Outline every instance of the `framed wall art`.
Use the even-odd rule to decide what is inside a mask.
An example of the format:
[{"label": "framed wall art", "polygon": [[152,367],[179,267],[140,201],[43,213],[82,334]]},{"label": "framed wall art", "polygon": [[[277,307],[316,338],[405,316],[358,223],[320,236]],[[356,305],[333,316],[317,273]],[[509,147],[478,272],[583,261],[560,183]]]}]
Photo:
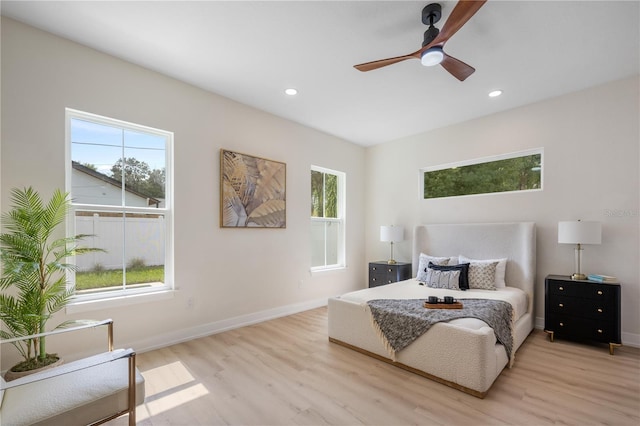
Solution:
[{"label": "framed wall art", "polygon": [[286,167],[285,163],[221,149],[220,156],[220,228],[286,228]]}]

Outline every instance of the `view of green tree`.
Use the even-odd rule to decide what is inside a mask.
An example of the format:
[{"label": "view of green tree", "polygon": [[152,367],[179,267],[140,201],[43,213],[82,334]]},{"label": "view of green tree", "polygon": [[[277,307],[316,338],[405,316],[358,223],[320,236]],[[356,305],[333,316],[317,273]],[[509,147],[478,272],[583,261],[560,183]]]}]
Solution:
[{"label": "view of green tree", "polygon": [[323,217],[324,207],[324,173],[317,171],[311,170],[311,217]]},{"label": "view of green tree", "polygon": [[311,217],[321,217],[336,218],[338,213],[337,206],[338,177],[333,174],[312,170],[311,173]]},{"label": "view of green tree", "polygon": [[[129,188],[151,197],[158,198],[164,198],[165,194],[165,169],[151,169],[147,163],[132,157],[124,158],[124,173],[125,183]],[[119,159],[111,168],[113,178],[121,182],[123,173],[123,160]]]},{"label": "view of green tree", "polygon": [[98,170],[96,165],[89,163],[83,163],[82,165],[94,171],[96,171]]},{"label": "view of green tree", "polygon": [[433,171],[424,172],[424,199],[466,195],[536,189],[541,188],[541,154],[534,154],[525,156]]}]

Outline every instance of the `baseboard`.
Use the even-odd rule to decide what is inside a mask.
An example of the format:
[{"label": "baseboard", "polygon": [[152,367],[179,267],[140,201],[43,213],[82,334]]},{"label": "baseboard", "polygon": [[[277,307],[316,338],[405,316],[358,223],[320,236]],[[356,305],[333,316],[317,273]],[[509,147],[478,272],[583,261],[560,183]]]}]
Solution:
[{"label": "baseboard", "polygon": [[327,305],[328,298],[318,299],[271,309],[204,324],[189,328],[162,334],[158,334],[151,337],[133,342],[128,342],[128,346],[135,348],[136,352],[141,353],[158,349],[172,345],[242,327],[313,309]]},{"label": "baseboard", "polygon": [[623,345],[633,347],[640,348],[640,334],[622,332],[621,335]]},{"label": "baseboard", "polygon": [[535,329],[544,330],[544,317],[537,317],[536,316],[534,325]]},{"label": "baseboard", "polygon": [[[626,346],[640,348],[640,334],[622,332],[621,335],[622,343]],[[536,317],[535,322],[535,328],[542,330],[544,329],[544,318],[540,317]]]}]

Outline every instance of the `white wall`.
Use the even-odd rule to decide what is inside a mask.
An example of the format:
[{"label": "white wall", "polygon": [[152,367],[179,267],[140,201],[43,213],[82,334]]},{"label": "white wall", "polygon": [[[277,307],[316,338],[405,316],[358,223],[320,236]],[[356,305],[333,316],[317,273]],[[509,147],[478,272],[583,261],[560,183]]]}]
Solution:
[{"label": "white wall", "polygon": [[[145,349],[169,343],[214,330],[327,303],[325,298],[365,286],[366,276],[361,265],[365,264],[363,245],[364,148],[235,102],[3,17],[2,22],[2,127],[1,200],[6,209],[11,188],[31,185],[47,197],[57,188],[65,187],[65,107],[76,109],[174,132],[175,136],[175,280],[178,290],[171,299],[60,316],[52,321],[52,325],[68,318],[114,318],[116,345]],[[221,147],[287,163],[287,229],[220,229],[219,224],[219,152]],[[347,179],[347,270],[310,275],[310,168],[312,164],[345,172]],[[64,352],[73,354],[86,349],[79,341],[68,342]],[[3,369],[10,362],[3,356]]]},{"label": "white wall", "polygon": [[[634,77],[460,124],[376,146],[367,151],[366,244],[366,260],[384,259],[388,255],[389,245],[378,242],[379,226],[388,224],[403,225],[409,240],[395,245],[396,260],[411,261],[412,227],[420,223],[492,222],[501,221],[534,221],[537,225],[537,277],[536,314],[541,328],[544,322],[544,277],[549,274],[572,274],[574,265],[574,246],[557,244],[557,221],[578,219],[602,221],[602,245],[584,247],[583,272],[600,273],[618,276],[622,284],[622,318],[623,342],[640,346],[639,197],[639,136],[639,78]],[[524,150],[544,147],[544,190],[540,192],[509,193],[427,200],[420,198],[420,168]]]}]

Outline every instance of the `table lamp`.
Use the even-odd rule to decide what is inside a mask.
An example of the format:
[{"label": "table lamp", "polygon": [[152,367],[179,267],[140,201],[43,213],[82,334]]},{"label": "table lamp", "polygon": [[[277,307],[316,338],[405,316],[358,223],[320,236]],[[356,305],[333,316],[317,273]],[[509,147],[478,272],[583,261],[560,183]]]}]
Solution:
[{"label": "table lamp", "polygon": [[391,246],[391,253],[390,258],[387,263],[390,264],[394,264],[398,263],[393,259],[393,243],[398,242],[403,240],[403,227],[387,226],[380,226],[380,242],[390,242]]},{"label": "table lamp", "polygon": [[558,224],[558,243],[565,244],[576,244],[575,253],[575,273],[570,277],[575,280],[584,280],[587,278],[585,274],[581,273],[582,244],[601,244],[601,223],[593,221],[579,221],[560,221]]}]

